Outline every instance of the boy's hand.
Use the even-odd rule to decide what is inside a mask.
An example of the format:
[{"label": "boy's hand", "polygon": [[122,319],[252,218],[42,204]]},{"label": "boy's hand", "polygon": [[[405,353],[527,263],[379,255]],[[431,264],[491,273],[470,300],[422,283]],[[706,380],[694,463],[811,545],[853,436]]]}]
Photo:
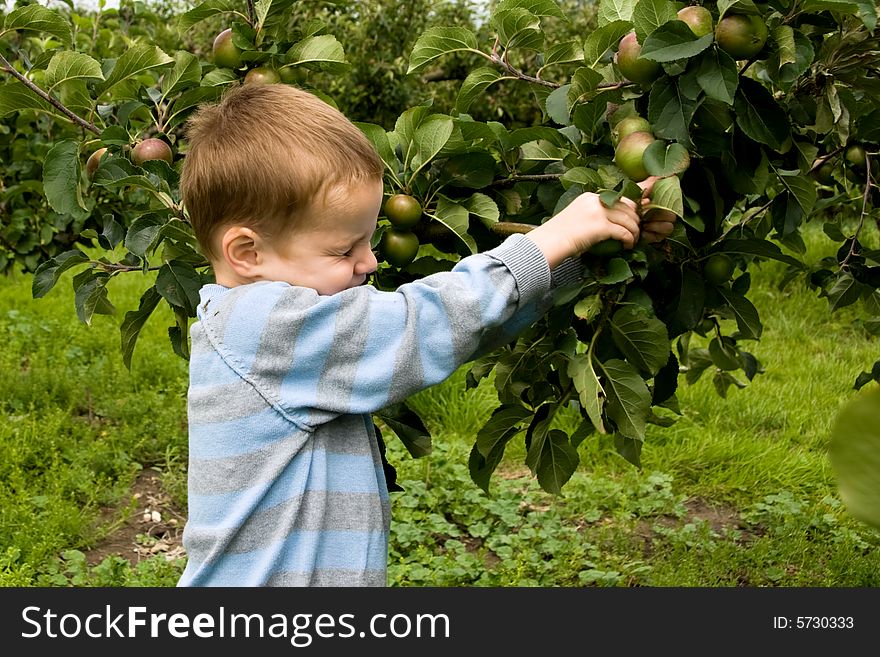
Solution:
[{"label": "boy's hand", "polygon": [[527,234],[543,252],[551,269],[555,267],[568,257],[580,255],[585,252],[592,246],[608,239],[614,239],[622,242],[625,248],[632,248],[639,237],[639,216],[635,202],[623,197],[612,208],[605,208],[597,194],[589,192],[578,196],[559,213]]}]

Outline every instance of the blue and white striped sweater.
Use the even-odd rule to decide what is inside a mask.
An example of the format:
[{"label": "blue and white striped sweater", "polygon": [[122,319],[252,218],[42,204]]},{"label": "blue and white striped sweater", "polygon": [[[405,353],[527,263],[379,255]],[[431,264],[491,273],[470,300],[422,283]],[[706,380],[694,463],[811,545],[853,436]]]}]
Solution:
[{"label": "blue and white striped sweater", "polygon": [[390,504],[371,414],[441,381],[478,354],[507,342],[536,319],[546,306],[551,286],[578,279],[581,264],[571,260],[550,274],[544,257],[530,239],[515,234],[493,251],[462,259],[451,272],[434,274],[386,293],[365,285],[325,297],[310,289],[277,282],[261,282],[233,288],[210,284],[201,289],[197,321],[193,324],[188,403],[189,437],[189,517],[183,534],[189,562],[178,586],[385,586]]}]

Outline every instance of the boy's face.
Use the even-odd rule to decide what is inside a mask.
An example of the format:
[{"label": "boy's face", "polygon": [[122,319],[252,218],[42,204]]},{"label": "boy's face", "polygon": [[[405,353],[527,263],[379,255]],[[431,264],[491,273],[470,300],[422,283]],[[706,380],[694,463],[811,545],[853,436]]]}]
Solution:
[{"label": "boy's face", "polygon": [[329,295],[363,284],[377,266],[377,260],[371,249],[371,242],[383,198],[383,187],[381,179],[357,184],[350,187],[336,187],[328,192],[326,202],[311,209],[306,227],[296,230],[282,241],[272,245],[265,254],[262,278],[315,289],[320,295]]}]

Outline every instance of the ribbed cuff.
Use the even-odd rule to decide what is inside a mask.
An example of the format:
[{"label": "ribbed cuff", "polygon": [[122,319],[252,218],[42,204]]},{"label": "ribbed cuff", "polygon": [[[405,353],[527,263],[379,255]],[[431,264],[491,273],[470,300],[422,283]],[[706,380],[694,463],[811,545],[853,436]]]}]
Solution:
[{"label": "ribbed cuff", "polygon": [[585,266],[581,258],[577,257],[572,257],[565,260],[552,270],[551,277],[553,287],[559,287],[582,282],[584,278]]},{"label": "ribbed cuff", "polygon": [[543,253],[533,241],[521,234],[515,234],[510,236],[499,246],[484,253],[499,260],[506,265],[515,278],[520,297],[520,304],[525,304],[539,299],[549,290],[551,283],[551,275],[548,263]]}]

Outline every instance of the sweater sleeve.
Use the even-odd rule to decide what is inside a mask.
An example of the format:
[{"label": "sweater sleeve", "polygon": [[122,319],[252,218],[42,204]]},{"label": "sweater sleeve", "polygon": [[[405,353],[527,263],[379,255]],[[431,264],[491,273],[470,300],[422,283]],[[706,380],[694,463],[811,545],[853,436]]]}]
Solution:
[{"label": "sweater sleeve", "polygon": [[230,289],[219,301],[212,314],[209,307],[200,316],[206,336],[220,357],[275,407],[306,430],[343,413],[372,413],[443,380],[491,343],[497,344],[499,333],[512,337],[535,321],[544,309],[553,284],[576,275],[562,266],[551,274],[545,258],[533,241],[515,234],[495,249],[462,259],[450,272],[441,272],[403,285],[393,292],[381,292],[370,286],[360,286],[329,296],[319,296],[314,290],[277,283],[261,283]]}]

